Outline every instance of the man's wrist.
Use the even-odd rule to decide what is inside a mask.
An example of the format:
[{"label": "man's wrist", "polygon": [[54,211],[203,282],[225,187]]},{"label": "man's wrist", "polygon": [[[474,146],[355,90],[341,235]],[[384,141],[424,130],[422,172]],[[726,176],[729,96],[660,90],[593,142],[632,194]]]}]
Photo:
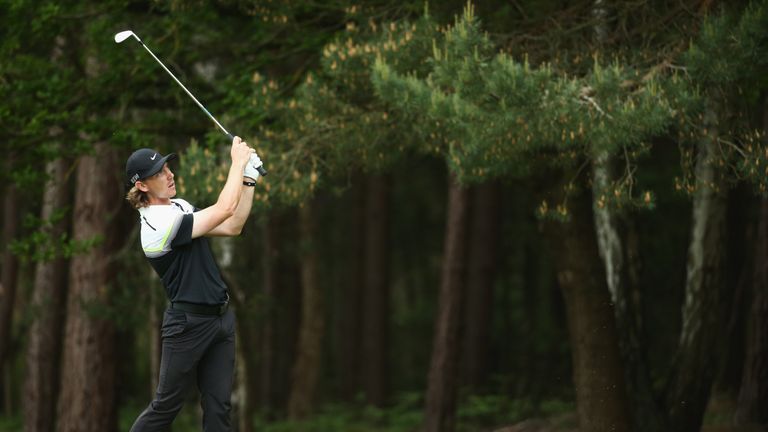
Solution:
[{"label": "man's wrist", "polygon": [[233,160],[232,165],[234,168],[238,168],[244,170],[249,161],[247,160],[240,160],[238,161],[234,161]]}]

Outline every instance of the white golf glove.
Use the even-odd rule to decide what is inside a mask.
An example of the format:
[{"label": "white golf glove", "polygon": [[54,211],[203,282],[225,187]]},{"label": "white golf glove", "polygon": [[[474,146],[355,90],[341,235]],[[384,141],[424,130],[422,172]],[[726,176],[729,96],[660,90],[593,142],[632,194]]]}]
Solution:
[{"label": "white golf glove", "polygon": [[248,177],[256,181],[260,175],[257,168],[263,165],[263,163],[256,153],[251,153],[250,159],[246,165],[244,172],[244,177]]}]

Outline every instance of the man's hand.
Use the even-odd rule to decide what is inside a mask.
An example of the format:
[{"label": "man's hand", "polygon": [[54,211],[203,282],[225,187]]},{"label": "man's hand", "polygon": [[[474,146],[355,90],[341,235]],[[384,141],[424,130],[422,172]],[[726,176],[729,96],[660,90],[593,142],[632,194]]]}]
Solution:
[{"label": "man's hand", "polygon": [[239,137],[235,136],[232,142],[231,153],[231,157],[233,166],[239,166],[244,167],[247,163],[249,159],[251,154],[256,151],[252,149]]},{"label": "man's hand", "polygon": [[250,158],[248,162],[245,167],[244,173],[243,175],[256,181],[260,175],[257,168],[264,164],[263,163],[256,153],[251,153]]}]

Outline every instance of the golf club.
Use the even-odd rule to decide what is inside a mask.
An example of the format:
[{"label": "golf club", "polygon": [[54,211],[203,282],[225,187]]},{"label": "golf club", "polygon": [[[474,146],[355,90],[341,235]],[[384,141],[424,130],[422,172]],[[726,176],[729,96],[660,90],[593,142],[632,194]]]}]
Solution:
[{"label": "golf club", "polygon": [[[132,30],[126,30],[115,34],[114,39],[116,43],[121,43],[131,36],[137,40],[144,48],[182,88],[205,113],[220,129],[228,138],[231,142],[235,137],[225,129],[217,120],[195,97],[175,76],[163,63],[143,42]],[[257,169],[261,176],[266,176],[267,172],[262,164]]]}]

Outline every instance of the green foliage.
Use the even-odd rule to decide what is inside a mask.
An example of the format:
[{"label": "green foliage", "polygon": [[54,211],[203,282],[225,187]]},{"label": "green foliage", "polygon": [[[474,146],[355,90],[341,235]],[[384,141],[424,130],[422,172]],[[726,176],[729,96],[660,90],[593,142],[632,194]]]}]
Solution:
[{"label": "green foliage", "polygon": [[69,259],[77,255],[86,253],[103,243],[104,239],[103,235],[97,235],[91,238],[79,240],[73,239],[66,231],[56,237],[52,235],[53,226],[61,222],[70,212],[69,208],[55,209],[50,219],[44,220],[29,214],[25,215],[23,225],[30,234],[16,238],[9,242],[10,251],[24,262],[47,262],[59,258]]},{"label": "green foliage", "polygon": [[675,188],[690,194],[698,188],[694,173],[696,153],[692,147],[701,140],[715,140],[717,151],[708,157],[707,162],[717,168],[718,175],[732,185],[741,180],[752,184],[758,193],[765,195],[767,191],[765,161],[766,144],[763,120],[754,120],[764,104],[764,95],[768,82],[765,72],[768,62],[768,1],[754,1],[743,10],[725,12],[705,20],[697,37],[681,57],[693,86],[700,88],[705,100],[705,107],[681,113],[678,137],[685,145],[681,150],[683,173],[676,181]]},{"label": "green foliage", "polygon": [[443,30],[441,38],[436,37],[429,62],[431,68],[426,78],[395,71],[385,59],[377,59],[372,78],[377,95],[387,104],[423,129],[424,145],[444,155],[451,170],[457,173],[461,181],[480,182],[499,177],[517,177],[561,167],[568,169],[579,166],[573,179],[564,186],[566,199],[552,209],[545,201],[539,209],[539,215],[567,218],[567,197],[579,188],[574,183],[583,176],[585,164],[599,156],[620,158],[626,165],[624,172],[599,199],[598,205],[649,207],[653,205],[653,194],[649,191],[637,191],[633,176],[637,159],[648,152],[648,140],[663,133],[672,125],[676,113],[687,109],[697,101],[687,96],[688,82],[638,70],[616,59],[606,66],[595,55],[590,72],[583,75],[571,76],[545,63],[533,68],[525,58],[520,62],[505,53],[495,53],[493,44],[483,31],[469,4],[454,25]]},{"label": "green foliage", "polygon": [[4,416],[0,416],[0,432],[17,432],[23,429],[23,421],[21,415],[17,416],[9,417]]},{"label": "green foliage", "polygon": [[748,92],[758,92],[768,84],[765,71],[768,66],[768,4],[764,1],[755,1],[738,14],[728,12],[720,14],[704,21],[698,36],[689,49],[683,56],[683,60],[694,80],[705,88],[712,86],[726,86],[730,85],[741,86]]},{"label": "green foliage", "polygon": [[[270,422],[260,416],[255,420],[254,429],[269,432],[291,432],[295,431],[310,432],[340,431],[379,432],[406,432],[416,430],[421,425],[423,418],[422,397],[416,393],[405,393],[398,396],[395,403],[387,408],[379,408],[357,404],[326,404],[320,409],[319,413],[306,420],[298,421],[283,420]],[[491,429],[510,425],[535,416],[555,417],[574,410],[573,404],[559,400],[548,400],[537,404],[529,399],[512,399],[503,395],[471,395],[461,402],[457,412],[457,430],[465,432]]]},{"label": "green foliage", "polygon": [[179,161],[175,179],[181,196],[194,205],[203,208],[216,202],[219,194],[228,174],[229,166],[228,159],[230,154],[218,153],[207,146],[201,146],[194,138],[185,150],[179,154]]},{"label": "green foliage", "polygon": [[369,78],[370,66],[377,56],[387,56],[403,68],[417,68],[426,61],[426,54],[430,48],[430,39],[424,35],[432,34],[436,25],[427,18],[414,23],[404,22],[380,23],[355,13],[341,32],[323,48],[319,71],[306,75],[302,83],[294,89],[286,89],[275,80],[264,78],[258,71],[252,74],[250,80],[251,89],[245,98],[239,97],[238,116],[251,124],[258,132],[251,142],[274,172],[262,181],[265,193],[259,201],[264,204],[295,205],[302,203],[319,188],[343,183],[353,171],[381,171],[389,169],[404,157],[418,139],[399,117],[388,112],[373,95]]},{"label": "green foliage", "polygon": [[290,432],[294,431],[311,432],[321,432],[334,430],[356,432],[401,432],[412,431],[418,428],[422,421],[421,395],[413,393],[406,393],[398,396],[396,403],[392,407],[385,409],[362,405],[327,404],[322,407],[317,414],[308,419],[300,421],[287,420],[270,422],[260,417],[255,420],[255,429],[270,432]]},{"label": "green foliage", "polygon": [[539,403],[526,398],[512,399],[505,395],[472,395],[461,403],[457,411],[458,431],[472,431],[492,429],[521,422],[529,418],[542,417],[550,417],[573,411],[575,407],[570,403],[559,400],[547,400]]}]

